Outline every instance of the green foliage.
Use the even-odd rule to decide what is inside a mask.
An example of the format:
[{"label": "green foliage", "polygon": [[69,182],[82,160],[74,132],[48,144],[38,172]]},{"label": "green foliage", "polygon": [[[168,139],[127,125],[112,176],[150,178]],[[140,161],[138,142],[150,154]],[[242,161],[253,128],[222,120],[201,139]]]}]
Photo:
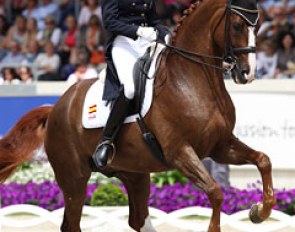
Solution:
[{"label": "green foliage", "polygon": [[90,202],[91,206],[119,206],[128,205],[128,198],[127,196],[119,186],[111,184],[106,184],[98,186],[98,187],[94,192],[93,194]]},{"label": "green foliage", "polygon": [[183,185],[189,181],[186,177],[182,175],[179,171],[173,170],[174,171],[169,171],[160,173],[156,173],[151,176],[151,180],[156,186],[161,187],[166,184],[168,185],[172,185],[176,183],[180,183]]},{"label": "green foliage", "polygon": [[34,165],[30,162],[26,162],[22,164],[19,168],[19,170],[23,171],[26,170],[31,169],[33,166]]},{"label": "green foliage", "polygon": [[287,205],[286,210],[284,210],[285,213],[289,215],[295,215],[295,199]]}]

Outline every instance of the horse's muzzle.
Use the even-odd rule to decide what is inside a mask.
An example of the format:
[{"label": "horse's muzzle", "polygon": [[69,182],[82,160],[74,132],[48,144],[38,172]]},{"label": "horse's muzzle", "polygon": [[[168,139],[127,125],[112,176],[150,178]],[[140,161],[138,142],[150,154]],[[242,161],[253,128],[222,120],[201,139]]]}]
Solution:
[{"label": "horse's muzzle", "polygon": [[249,65],[241,65],[240,63],[236,63],[235,67],[233,68],[231,72],[233,80],[238,84],[244,84],[251,83],[255,78],[256,74],[254,73],[250,73],[250,69]]}]

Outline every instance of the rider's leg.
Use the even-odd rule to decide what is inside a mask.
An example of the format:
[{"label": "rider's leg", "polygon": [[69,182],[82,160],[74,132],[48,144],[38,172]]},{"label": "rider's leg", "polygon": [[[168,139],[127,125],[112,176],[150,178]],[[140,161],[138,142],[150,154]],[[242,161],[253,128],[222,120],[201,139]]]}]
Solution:
[{"label": "rider's leg", "polygon": [[98,168],[104,168],[107,164],[108,158],[108,154],[113,148],[113,142],[117,135],[125,118],[128,111],[128,108],[130,100],[124,96],[124,93],[123,88],[119,96],[116,100],[111,111],[105,128],[104,129],[102,137],[99,144],[96,149],[94,154],[92,157],[95,164]]},{"label": "rider's leg", "polygon": [[109,117],[107,121],[106,127],[104,129],[102,138],[99,145],[98,145],[94,154],[92,157],[95,164],[98,168],[103,168],[106,166],[108,159],[108,154],[112,149],[113,143],[124,120],[128,111],[129,102],[134,96],[133,67],[136,61],[140,57],[136,49],[136,41],[123,37],[119,36],[114,42],[112,53],[113,61],[116,68],[121,83],[124,87],[124,91],[121,91],[119,96],[116,100],[114,104]]}]

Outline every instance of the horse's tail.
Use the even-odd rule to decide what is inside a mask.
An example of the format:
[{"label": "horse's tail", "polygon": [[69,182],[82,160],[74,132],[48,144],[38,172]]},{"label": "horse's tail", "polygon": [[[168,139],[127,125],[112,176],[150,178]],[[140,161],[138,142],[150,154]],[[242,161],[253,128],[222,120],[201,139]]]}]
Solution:
[{"label": "horse's tail", "polygon": [[52,106],[48,106],[44,107],[40,107],[33,110],[24,115],[16,124],[0,141],[0,183],[2,183],[14,172],[16,168],[24,162],[30,160],[34,154],[34,151],[43,144],[46,130],[46,125],[47,119],[52,109]]}]

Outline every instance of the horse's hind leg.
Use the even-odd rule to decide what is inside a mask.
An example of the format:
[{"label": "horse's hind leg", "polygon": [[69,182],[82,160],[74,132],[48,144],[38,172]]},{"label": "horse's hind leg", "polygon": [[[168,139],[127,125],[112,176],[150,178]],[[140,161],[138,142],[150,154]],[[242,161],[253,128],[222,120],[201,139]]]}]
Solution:
[{"label": "horse's hind leg", "polygon": [[63,192],[65,204],[64,216],[62,225],[61,226],[61,231],[64,232],[79,232],[81,231],[80,226],[80,222],[81,218],[82,210],[85,200],[86,190],[88,178],[86,179],[74,179],[69,178],[69,180],[65,183],[59,183],[60,186]]},{"label": "horse's hind leg", "polygon": [[[58,157],[61,159],[60,156],[49,156],[51,159],[50,161],[54,170],[57,182],[63,193],[65,206],[64,212],[64,216],[62,224],[60,230],[63,232],[80,232],[80,222],[81,218],[82,210],[85,200],[87,185],[87,183],[91,175],[90,168],[88,170],[86,161],[82,160],[68,159],[65,156],[65,160],[56,160],[52,158]],[[82,170],[81,166],[87,167]],[[67,165],[60,165],[65,163]],[[68,154],[74,154],[69,152]]]},{"label": "horse's hind leg", "polygon": [[256,151],[252,149],[243,143],[233,136],[227,145],[222,147],[215,156],[211,157],[216,161],[221,163],[225,163],[238,165],[247,164],[255,164],[257,167],[261,175],[263,184],[263,203],[255,205],[251,208],[250,214],[250,218],[253,223],[259,223],[263,221],[268,218],[271,212],[272,208],[276,203],[273,189],[272,176],[272,169],[270,160],[267,155],[261,152]]},{"label": "horse's hind leg", "polygon": [[181,148],[177,156],[175,156],[173,162],[176,167],[197,186],[203,190],[204,190],[208,197],[212,207],[212,214],[210,222],[208,232],[220,232],[220,216],[221,206],[224,198],[221,189],[214,179],[211,177],[201,161],[200,160],[194,150],[191,146],[186,145]]},{"label": "horse's hind leg", "polygon": [[129,205],[129,225],[135,230],[139,232],[156,232],[156,230],[152,227],[149,216],[148,207],[148,201],[150,193],[150,174],[144,174],[124,172],[120,172],[117,176],[124,184],[126,188],[128,193]]}]

